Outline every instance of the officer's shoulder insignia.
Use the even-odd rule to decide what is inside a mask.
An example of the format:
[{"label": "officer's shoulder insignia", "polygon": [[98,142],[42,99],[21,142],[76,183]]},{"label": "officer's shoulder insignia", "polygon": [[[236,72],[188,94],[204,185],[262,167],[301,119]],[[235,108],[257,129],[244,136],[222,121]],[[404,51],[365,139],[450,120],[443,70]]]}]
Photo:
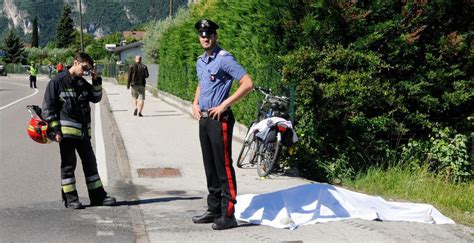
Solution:
[{"label": "officer's shoulder insignia", "polygon": [[222,56],[226,56],[231,55],[228,51],[222,50],[220,50],[218,54],[218,55]]}]

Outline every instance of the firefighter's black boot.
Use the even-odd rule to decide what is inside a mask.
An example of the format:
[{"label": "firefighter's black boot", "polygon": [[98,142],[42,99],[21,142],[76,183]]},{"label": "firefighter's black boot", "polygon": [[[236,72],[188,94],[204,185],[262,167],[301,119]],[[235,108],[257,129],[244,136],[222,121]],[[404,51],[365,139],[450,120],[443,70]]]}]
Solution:
[{"label": "firefighter's black boot", "polygon": [[99,188],[87,191],[89,192],[89,197],[91,202],[90,205],[93,206],[112,206],[116,204],[116,199],[113,197],[109,197],[103,188],[104,187],[99,187]]},{"label": "firefighter's black boot", "polygon": [[63,202],[66,208],[77,209],[82,209],[83,207],[82,203],[79,201],[79,197],[78,196],[77,191],[76,191],[65,193],[61,190]]},{"label": "firefighter's black boot", "polygon": [[114,206],[116,203],[116,198],[107,196],[101,200],[97,200],[91,201],[91,206]]},{"label": "firefighter's black boot", "polygon": [[114,206],[116,203],[116,199],[113,197],[106,196],[103,200],[102,202],[102,206]]}]

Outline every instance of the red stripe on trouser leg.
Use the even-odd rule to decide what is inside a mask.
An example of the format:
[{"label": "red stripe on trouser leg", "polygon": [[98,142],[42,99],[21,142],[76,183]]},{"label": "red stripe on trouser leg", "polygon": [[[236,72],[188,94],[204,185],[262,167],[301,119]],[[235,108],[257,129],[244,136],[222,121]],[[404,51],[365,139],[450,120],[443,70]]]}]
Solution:
[{"label": "red stripe on trouser leg", "polygon": [[227,216],[231,216],[233,212],[234,203],[236,196],[231,169],[231,165],[230,158],[228,150],[228,126],[227,121],[225,118],[222,123],[223,140],[224,144],[224,155],[226,172],[228,181],[231,199],[229,200],[227,210]]}]

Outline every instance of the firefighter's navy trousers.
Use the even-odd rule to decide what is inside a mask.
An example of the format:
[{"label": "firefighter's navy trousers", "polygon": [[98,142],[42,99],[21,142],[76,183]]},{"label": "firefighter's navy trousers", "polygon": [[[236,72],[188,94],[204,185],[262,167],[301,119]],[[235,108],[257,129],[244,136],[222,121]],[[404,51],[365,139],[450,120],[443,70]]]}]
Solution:
[{"label": "firefighter's navy trousers", "polygon": [[236,201],[237,188],[234,168],[232,165],[232,155],[231,157],[233,127],[235,122],[232,112],[229,110],[222,114],[220,120],[216,120],[210,117],[202,117],[199,122],[199,134],[207,182],[209,194],[207,199],[208,211],[219,213],[223,216],[232,216],[234,213],[234,205]]},{"label": "firefighter's navy trousers", "polygon": [[77,161],[76,156],[76,151],[80,156],[88,190],[89,196],[91,203],[96,202],[100,202],[105,198],[106,194],[99,176],[97,168],[96,158],[91,145],[90,139],[63,138],[63,139],[60,143],[61,167],[61,180],[63,196],[63,200],[69,202],[78,200],[78,196],[76,188],[75,170]]}]

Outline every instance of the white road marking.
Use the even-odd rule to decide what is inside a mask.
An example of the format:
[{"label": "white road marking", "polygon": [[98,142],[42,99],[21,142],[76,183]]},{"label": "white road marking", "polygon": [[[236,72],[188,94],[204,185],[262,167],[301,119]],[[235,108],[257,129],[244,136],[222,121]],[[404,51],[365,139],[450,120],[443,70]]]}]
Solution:
[{"label": "white road marking", "polygon": [[97,236],[114,236],[114,232],[112,231],[102,231],[98,230],[97,232]]},{"label": "white road marking", "polygon": [[[100,216],[97,216],[96,221],[97,228],[96,235],[99,236],[113,236],[115,235],[113,231],[107,229],[107,227],[108,227],[113,224],[113,220],[107,219],[101,219]],[[101,229],[102,228],[104,229]]]},{"label": "white road marking", "polygon": [[113,224],[113,220],[106,220],[108,219],[105,220],[101,219],[97,219],[97,224]]},{"label": "white road marking", "polygon": [[[35,90],[33,94],[23,97],[19,99],[4,106],[0,107],[0,111],[1,110],[5,109],[21,101],[31,97],[35,95],[39,92],[38,89],[35,88]],[[6,82],[6,83],[18,85],[29,87],[29,85],[22,84],[10,82]]]},{"label": "white road marking", "polygon": [[105,152],[105,147],[102,130],[101,114],[100,103],[96,103],[95,106],[95,129],[96,154],[96,158],[98,167],[98,171],[103,185],[106,186],[108,185],[108,181],[107,168]]}]

